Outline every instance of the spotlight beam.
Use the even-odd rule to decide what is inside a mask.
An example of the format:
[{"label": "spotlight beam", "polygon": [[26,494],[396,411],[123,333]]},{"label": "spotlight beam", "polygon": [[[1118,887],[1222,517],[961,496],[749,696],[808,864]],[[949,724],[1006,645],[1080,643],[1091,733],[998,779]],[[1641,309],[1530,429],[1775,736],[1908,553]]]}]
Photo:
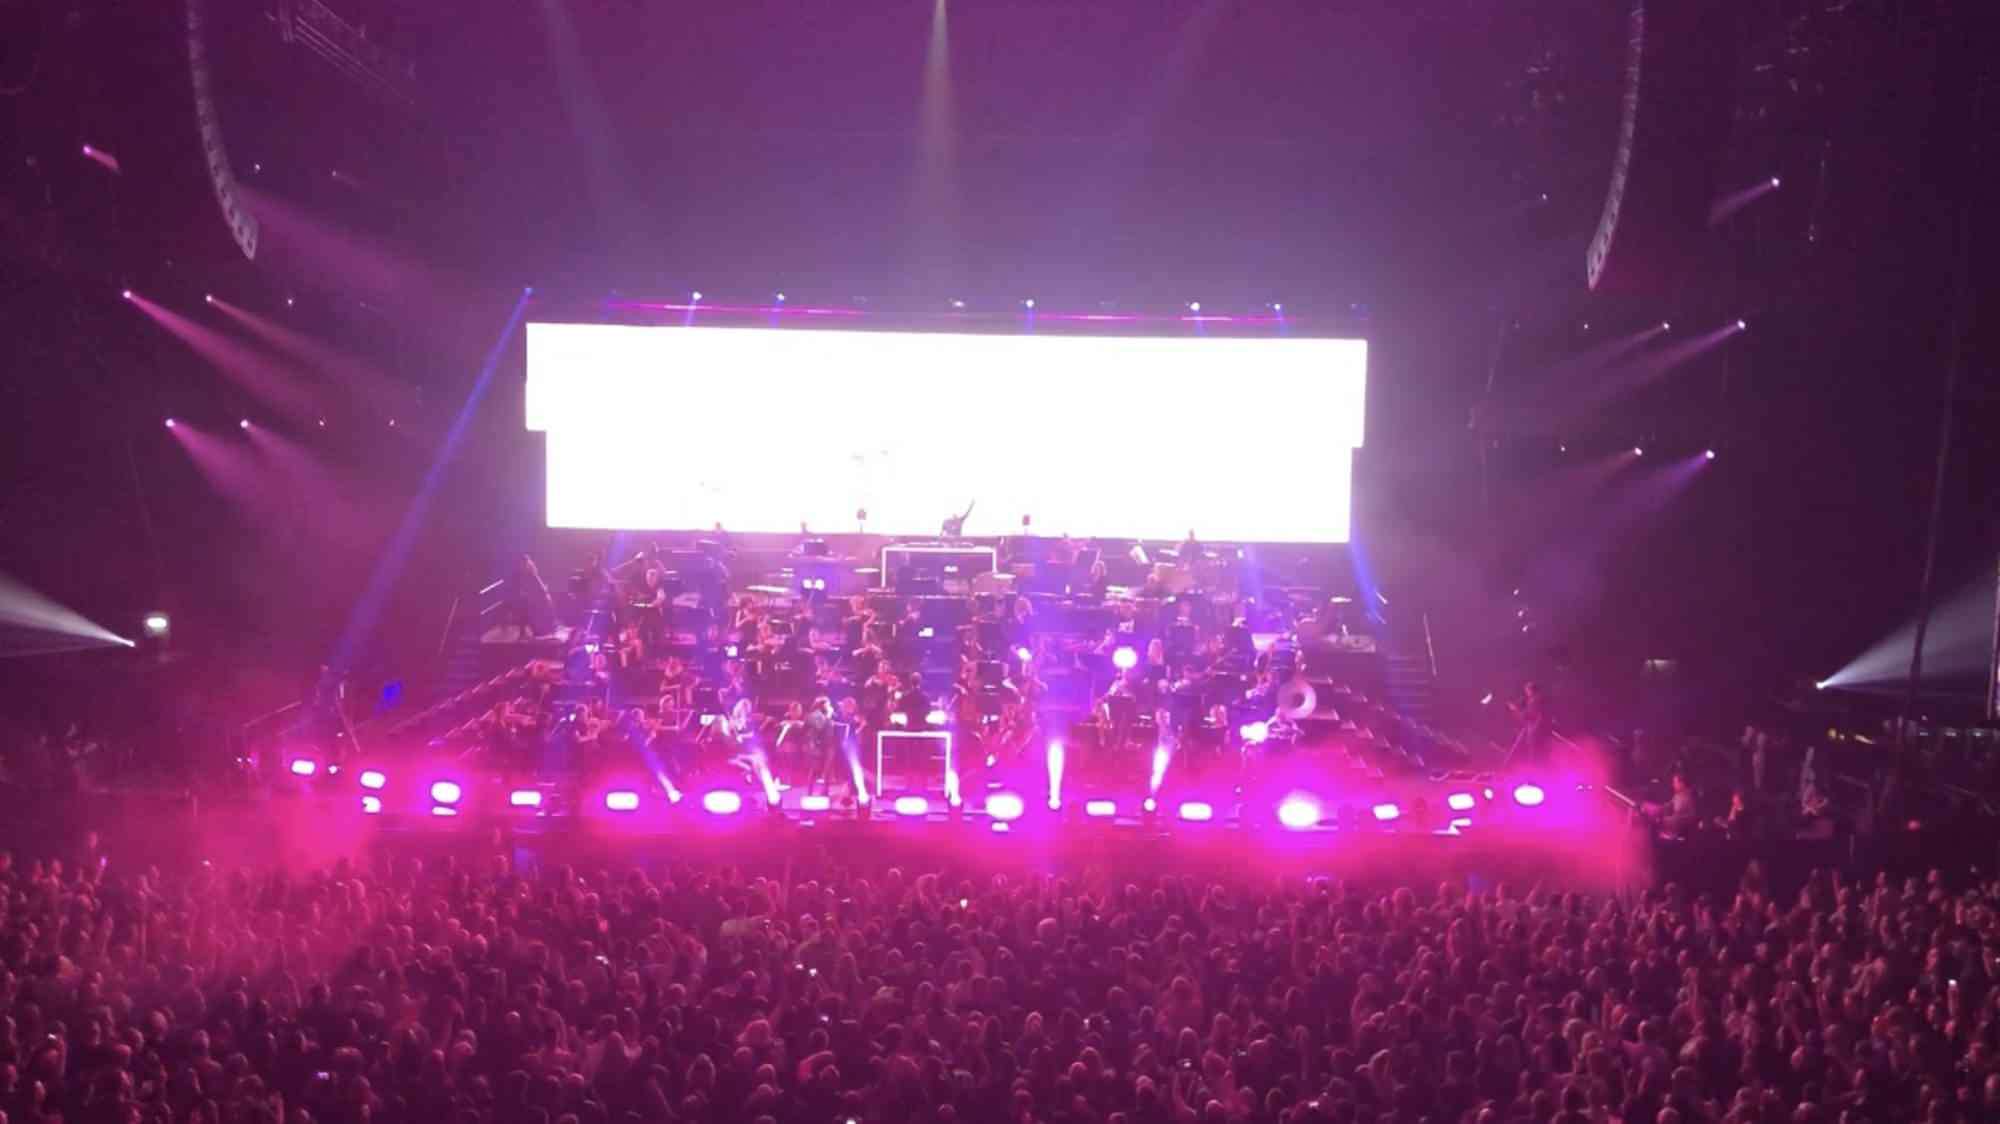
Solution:
[{"label": "spotlight beam", "polygon": [[133,641],[115,634],[33,589],[4,575],[0,575],[0,628],[12,635],[17,630],[28,635],[20,636],[18,645],[10,634],[7,643],[0,645],[0,654],[24,655],[116,646],[133,647]]},{"label": "spotlight beam", "polygon": [[498,368],[501,356],[525,313],[532,292],[524,289],[516,300],[504,326],[487,353],[475,381],[392,538],[377,561],[366,587],[352,611],[329,666],[346,669],[369,637],[423,527],[445,468],[453,459]]}]

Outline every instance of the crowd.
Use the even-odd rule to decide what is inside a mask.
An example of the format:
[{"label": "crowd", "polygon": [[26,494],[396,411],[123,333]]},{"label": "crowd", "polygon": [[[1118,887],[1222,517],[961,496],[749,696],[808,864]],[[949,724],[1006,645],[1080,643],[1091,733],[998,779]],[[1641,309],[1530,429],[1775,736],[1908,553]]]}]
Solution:
[{"label": "crowd", "polygon": [[94,836],[69,861],[0,862],[0,1111],[10,1123],[483,1124],[942,1122],[1473,1124],[1742,1124],[2000,1120],[2000,883],[1972,877],[1852,882],[1826,872],[1781,893],[1752,868],[1733,897],[1691,896],[1672,887],[1613,900],[1557,890],[1369,889],[1330,882],[1087,870],[1060,876],[897,868],[892,857],[798,857],[762,872],[707,863],[517,869],[493,853],[431,859],[381,855],[314,870],[152,869],[98,853]]}]

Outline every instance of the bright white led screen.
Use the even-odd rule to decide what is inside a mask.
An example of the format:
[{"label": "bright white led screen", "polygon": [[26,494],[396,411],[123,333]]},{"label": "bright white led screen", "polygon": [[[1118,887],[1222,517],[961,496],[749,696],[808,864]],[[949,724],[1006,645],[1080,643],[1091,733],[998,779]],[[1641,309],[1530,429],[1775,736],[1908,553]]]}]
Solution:
[{"label": "bright white led screen", "polygon": [[532,323],[527,334],[527,424],[547,434],[547,519],[550,527],[694,531],[720,524],[734,531],[839,533],[859,530],[890,535],[936,535],[945,517],[973,508],[964,533],[980,538],[1020,533],[1026,515],[1035,534],[1173,540],[1192,532],[1207,541],[1338,543],[1349,539],[1352,454],[1363,443],[1366,343],[1352,338],[1146,338]]}]

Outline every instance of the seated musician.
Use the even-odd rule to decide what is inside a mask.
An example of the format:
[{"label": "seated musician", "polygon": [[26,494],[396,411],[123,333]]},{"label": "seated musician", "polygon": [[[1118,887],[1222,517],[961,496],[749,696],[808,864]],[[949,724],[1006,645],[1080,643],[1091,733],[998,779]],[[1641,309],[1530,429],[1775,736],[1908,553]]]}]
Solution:
[{"label": "seated musician", "polygon": [[1010,703],[1003,710],[999,721],[986,745],[986,760],[996,765],[1003,765],[1020,760],[1023,756],[1036,753],[1043,743],[1042,729],[1035,708],[1021,703]]},{"label": "seated musician", "polygon": [[683,710],[691,704],[692,695],[697,679],[679,656],[669,655],[664,662],[660,682],[660,708],[662,712]]},{"label": "seated musician", "polygon": [[861,710],[869,724],[878,726],[886,724],[888,714],[901,687],[900,679],[889,660],[883,659],[876,664],[875,671],[861,684],[860,695]]},{"label": "seated musician", "polygon": [[647,644],[641,629],[636,625],[626,625],[620,632],[616,650],[616,664],[620,670],[630,670],[642,666],[646,661]]},{"label": "seated musician", "polygon": [[1038,661],[1032,660],[1014,670],[1005,682],[1019,700],[1031,708],[1039,709],[1047,694],[1047,685],[1039,676],[1036,666]]}]

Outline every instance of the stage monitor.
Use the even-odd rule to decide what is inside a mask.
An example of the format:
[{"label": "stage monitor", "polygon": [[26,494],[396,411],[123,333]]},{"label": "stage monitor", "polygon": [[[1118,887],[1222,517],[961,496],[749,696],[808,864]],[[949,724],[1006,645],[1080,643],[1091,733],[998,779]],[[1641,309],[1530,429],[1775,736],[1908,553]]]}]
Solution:
[{"label": "stage monitor", "polygon": [[720,524],[731,531],[823,534],[862,531],[890,536],[936,535],[947,518],[967,513],[962,534],[973,538],[1018,534],[1027,515],[1035,534],[1179,541],[1191,531],[1207,542],[1340,543],[1349,540],[1352,452],[1363,443],[1367,343],[1357,339],[1210,336],[1138,337],[532,323],[527,328],[527,425],[547,435],[547,521],[551,527],[632,530],[703,530]]}]

